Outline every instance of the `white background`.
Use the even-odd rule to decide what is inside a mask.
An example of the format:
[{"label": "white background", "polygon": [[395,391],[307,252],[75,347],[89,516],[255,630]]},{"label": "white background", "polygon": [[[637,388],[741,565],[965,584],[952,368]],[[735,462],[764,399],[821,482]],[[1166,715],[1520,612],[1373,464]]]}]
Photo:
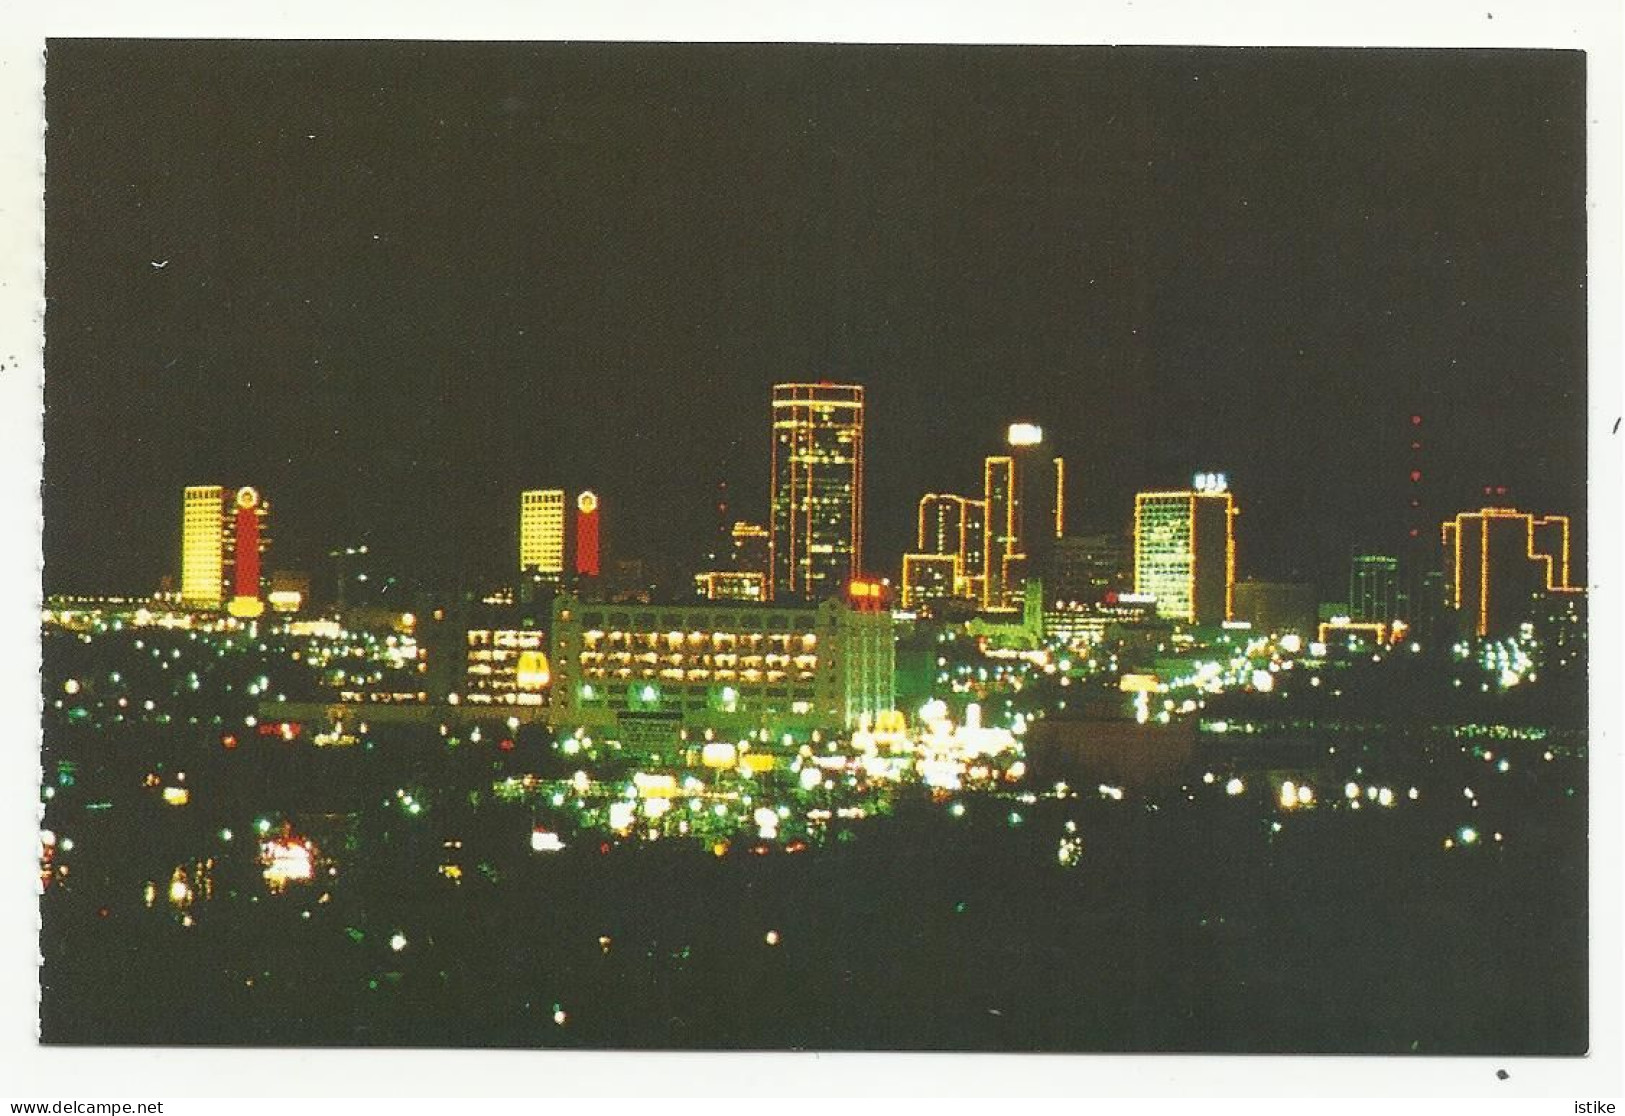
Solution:
[{"label": "white background", "polygon": [[[0,10],[0,453],[0,517],[7,543],[0,552],[0,704],[5,732],[0,741],[0,1100],[216,1097],[430,1097],[437,1096],[869,1094],[1095,1096],[1554,1098],[1518,1105],[1518,1111],[1573,1112],[1572,1099],[1621,1097],[1621,720],[1606,697],[1620,673],[1619,528],[1622,433],[1609,434],[1625,407],[1621,370],[1621,16],[1618,2],[1569,0],[1318,4],[1312,0],[1211,4],[1140,0],[1105,3],[819,3],[445,3],[260,3],[252,13],[221,14],[233,3],[108,3],[26,0]],[[1100,1056],[638,1055],[500,1051],[417,1052],[47,1048],[36,1045],[39,516],[43,277],[43,44],[51,36],[500,39],[1424,46],[1584,49],[1589,53],[1590,420],[1592,647],[1592,1056],[1584,1059],[1459,1059],[1108,1057]],[[383,1110],[376,1103],[317,1106],[316,1111]],[[196,1103],[166,1105],[166,1113],[217,1110]],[[451,1108],[391,1103],[390,1111],[445,1111]],[[497,1110],[539,1111],[542,1105],[500,1105]]]}]

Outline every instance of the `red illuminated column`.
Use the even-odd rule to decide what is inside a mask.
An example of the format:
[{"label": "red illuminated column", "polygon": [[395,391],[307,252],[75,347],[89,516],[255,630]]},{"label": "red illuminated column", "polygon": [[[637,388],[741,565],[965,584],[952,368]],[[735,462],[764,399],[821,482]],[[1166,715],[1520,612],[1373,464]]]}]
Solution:
[{"label": "red illuminated column", "polygon": [[258,598],[260,588],[259,523],[254,506],[239,506],[236,511],[235,538],[235,562],[234,595],[243,598]]},{"label": "red illuminated column", "polygon": [[577,499],[575,572],[578,576],[595,577],[599,575],[600,557],[598,500],[594,493],[587,491],[580,494]]}]

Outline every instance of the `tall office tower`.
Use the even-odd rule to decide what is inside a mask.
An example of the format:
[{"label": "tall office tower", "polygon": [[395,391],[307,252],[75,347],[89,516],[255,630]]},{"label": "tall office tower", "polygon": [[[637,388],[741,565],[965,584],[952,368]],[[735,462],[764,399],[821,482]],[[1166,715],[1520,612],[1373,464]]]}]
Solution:
[{"label": "tall office tower", "polygon": [[576,541],[574,567],[578,577],[598,577],[600,570],[600,501],[592,491],[582,491],[576,499]]},{"label": "tall office tower", "polygon": [[1464,630],[1470,635],[1496,637],[1516,634],[1520,624],[1526,621],[1537,598],[1546,595],[1583,593],[1570,583],[1570,525],[1567,515],[1539,516],[1509,508],[1485,507],[1475,512],[1465,511],[1440,525],[1445,557],[1448,601],[1457,610]]},{"label": "tall office tower", "polygon": [[225,568],[225,536],[222,528],[223,488],[218,485],[187,486],[183,493],[181,581],[181,596],[184,606],[200,608],[219,608],[224,602]]},{"label": "tall office tower", "polygon": [[1018,608],[1027,571],[1040,569],[1054,540],[1064,534],[1064,461],[1043,450],[1043,429],[1030,423],[1016,423],[1007,428],[1007,454],[987,457],[984,466],[984,498],[986,513],[986,541],[983,564],[983,605],[990,608]]},{"label": "tall office tower", "polygon": [[983,601],[985,587],[985,573],[987,542],[987,504],[985,500],[965,499],[962,526],[963,543],[960,558],[961,583],[956,587],[956,595],[977,602]]},{"label": "tall office tower", "polygon": [[864,388],[858,386],[826,382],[775,384],[772,393],[772,447],[770,549],[773,593],[811,600],[844,594],[848,582],[861,573],[863,541],[863,476]]},{"label": "tall office tower", "polygon": [[1351,559],[1349,597],[1350,616],[1354,621],[1364,623],[1380,623],[1391,626],[1395,620],[1403,618],[1399,610],[1401,601],[1407,596],[1401,592],[1400,584],[1399,559],[1386,555],[1357,555]]},{"label": "tall office tower", "polygon": [[545,579],[559,580],[565,569],[565,492],[559,489],[523,491],[520,500],[519,543],[519,565],[521,573],[533,573]]},{"label": "tall office tower", "polygon": [[929,493],[921,497],[918,505],[917,526],[917,549],[919,553],[938,554],[957,554],[962,550],[966,499],[960,495]]},{"label": "tall office tower", "polygon": [[1136,495],[1134,526],[1134,574],[1136,594],[1154,594],[1158,617],[1211,626],[1233,618],[1235,574],[1234,517],[1239,513],[1223,474],[1199,473],[1191,490],[1141,493]]},{"label": "tall office tower", "polygon": [[1016,505],[1015,462],[1012,456],[989,456],[984,463],[984,505],[986,509],[984,559],[982,574],[982,604],[984,608],[1003,608],[1012,606],[1011,584],[1013,564],[1019,564],[1020,554],[1017,543],[1014,513]]}]

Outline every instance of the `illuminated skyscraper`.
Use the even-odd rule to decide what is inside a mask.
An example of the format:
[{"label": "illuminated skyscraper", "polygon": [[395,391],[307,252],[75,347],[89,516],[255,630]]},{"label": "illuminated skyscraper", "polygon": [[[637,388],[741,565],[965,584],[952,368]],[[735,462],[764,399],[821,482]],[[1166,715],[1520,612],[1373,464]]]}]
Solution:
[{"label": "illuminated skyscraper", "polygon": [[[985,502],[954,494],[928,493],[920,499],[918,510],[916,559],[932,556],[954,558],[956,571],[948,595],[980,601],[984,559],[984,542]],[[942,563],[934,563],[931,568],[940,571]]]},{"label": "illuminated skyscraper", "polygon": [[1545,594],[1579,594],[1582,590],[1570,584],[1570,524],[1567,515],[1538,516],[1508,508],[1485,507],[1475,512],[1463,512],[1441,525],[1449,600],[1461,616],[1463,627],[1472,635],[1493,637],[1514,634],[1528,617],[1535,599]]},{"label": "illuminated skyscraper", "polygon": [[928,493],[920,499],[918,507],[917,540],[918,552],[933,554],[956,554],[962,549],[966,498],[950,494]]},{"label": "illuminated skyscraper", "polygon": [[1053,541],[1064,533],[1064,461],[1043,451],[1043,429],[1030,423],[1016,423],[1007,428],[1008,454],[987,457],[984,466],[985,539],[982,593],[984,608],[1018,608],[1027,571],[1039,569]]},{"label": "illuminated skyscraper", "polygon": [[772,445],[770,551],[773,592],[787,596],[815,599],[839,595],[861,571],[863,540],[863,478],[864,388],[823,382],[777,384],[772,393]]},{"label": "illuminated skyscraper", "polygon": [[223,488],[217,484],[185,487],[183,498],[181,594],[183,605],[199,608],[219,608],[224,602],[225,535],[222,528]]},{"label": "illuminated skyscraper", "polygon": [[1239,513],[1222,474],[1199,474],[1192,490],[1141,493],[1136,496],[1134,530],[1134,577],[1136,594],[1154,594],[1158,617],[1212,626],[1233,618],[1235,573],[1234,517]]},{"label": "illuminated skyscraper", "polygon": [[533,573],[552,580],[561,579],[565,566],[565,492],[560,489],[522,491],[520,503],[519,544],[519,565],[522,573]]},{"label": "illuminated skyscraper", "polygon": [[1350,617],[1357,622],[1378,622],[1390,625],[1397,619],[1402,619],[1399,608],[1401,598],[1398,559],[1388,555],[1357,555],[1351,561],[1349,597]]},{"label": "illuminated skyscraper", "polygon": [[230,491],[217,484],[185,487],[183,497],[181,602],[191,608],[216,609],[228,604],[233,614],[247,619],[263,612],[261,556],[269,549],[270,539],[267,524],[270,504],[252,486]]}]

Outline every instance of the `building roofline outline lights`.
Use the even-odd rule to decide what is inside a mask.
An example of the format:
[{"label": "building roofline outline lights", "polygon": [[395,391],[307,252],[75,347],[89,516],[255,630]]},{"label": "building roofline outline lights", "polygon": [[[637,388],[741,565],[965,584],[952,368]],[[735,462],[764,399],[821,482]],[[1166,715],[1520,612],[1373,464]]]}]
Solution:
[{"label": "building roofline outline lights", "polygon": [[[1543,573],[1541,580],[1543,591],[1550,593],[1584,593],[1583,588],[1570,585],[1569,578],[1570,517],[1563,515],[1540,516],[1513,508],[1486,506],[1476,510],[1458,512],[1454,518],[1441,522],[1441,546],[1452,547],[1452,602],[1457,611],[1463,608],[1462,557],[1465,520],[1476,519],[1479,524],[1479,577],[1477,588],[1475,634],[1482,637],[1488,633],[1491,591],[1489,552],[1489,525],[1492,520],[1523,520],[1525,528],[1525,559],[1542,565]],[[1561,558],[1536,550],[1535,527],[1561,523]]]},{"label": "building roofline outline lights", "polygon": [[768,554],[774,595],[782,591],[798,597],[840,592],[851,579],[862,575],[864,542],[865,388],[857,384],[785,382],[771,386],[772,425]]}]

